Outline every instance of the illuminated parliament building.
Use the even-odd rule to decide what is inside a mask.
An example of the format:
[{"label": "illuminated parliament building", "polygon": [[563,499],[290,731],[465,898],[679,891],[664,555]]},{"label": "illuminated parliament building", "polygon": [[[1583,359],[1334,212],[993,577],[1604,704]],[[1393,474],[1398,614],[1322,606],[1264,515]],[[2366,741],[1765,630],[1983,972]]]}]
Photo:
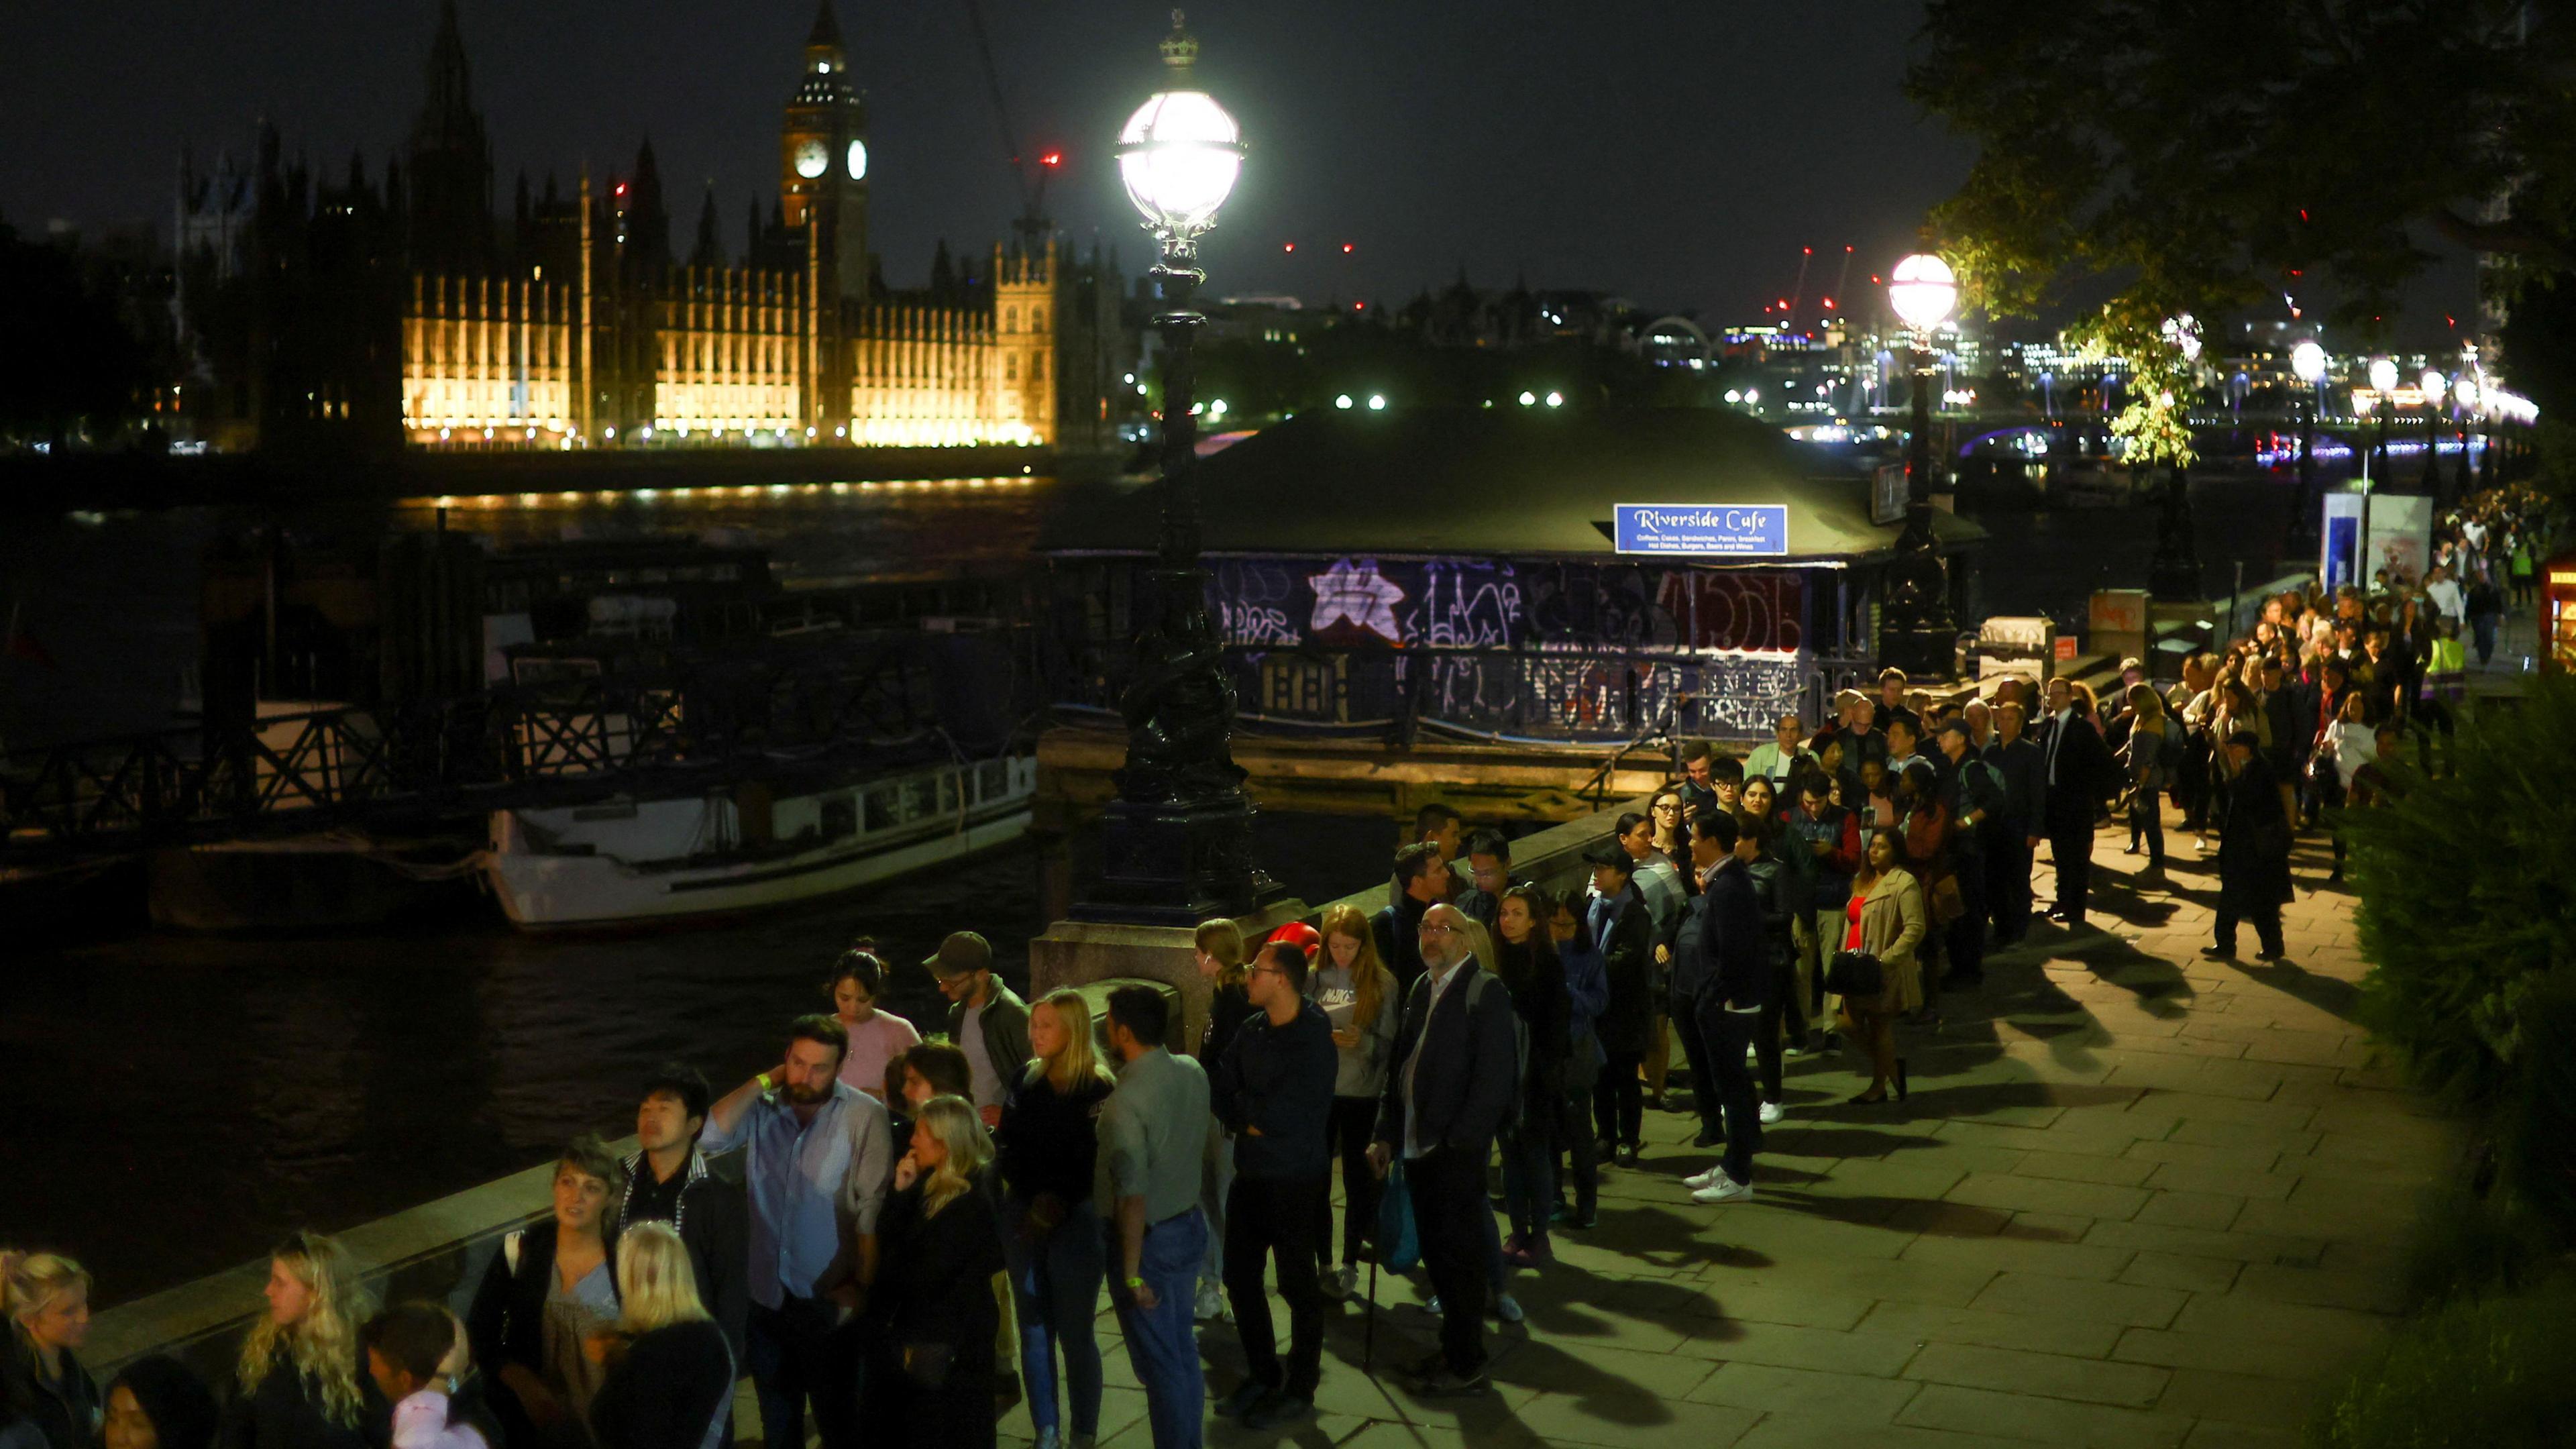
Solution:
[{"label": "illuminated parliament building", "polygon": [[179,313],[193,368],[182,425],[219,450],[779,446],[1113,446],[1110,415],[1133,344],[1121,334],[1116,265],[1064,255],[1041,223],[1022,222],[1014,241],[955,263],[942,245],[926,289],[890,290],[870,250],[868,113],[828,0],[813,25],[779,136],[779,193],[766,212],[754,202],[747,253],[726,256],[710,190],[691,251],[675,255],[663,186],[648,140],[627,172],[532,190],[522,175],[507,214],[497,202],[491,146],[472,96],[453,0],[445,0],[427,69],[427,94],[406,145],[375,184],[355,157],[341,180],[282,158],[276,133],[263,129],[253,169],[182,163],[178,201]]}]

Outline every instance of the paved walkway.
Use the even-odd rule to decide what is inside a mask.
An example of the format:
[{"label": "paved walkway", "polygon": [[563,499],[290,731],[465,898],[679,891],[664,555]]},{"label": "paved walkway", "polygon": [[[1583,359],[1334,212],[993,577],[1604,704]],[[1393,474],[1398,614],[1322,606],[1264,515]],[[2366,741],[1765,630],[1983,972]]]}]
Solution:
[{"label": "paved walkway", "polygon": [[[2096,853],[2100,931],[2073,938],[2043,925],[2025,947],[1991,961],[1983,992],[1945,996],[1943,1025],[1908,1033],[1912,1100],[1873,1108],[1841,1105],[1861,1084],[1838,1059],[1792,1062],[1789,1121],[1769,1132],[1754,1201],[1713,1208],[1692,1205],[1678,1179],[1705,1166],[1682,1116],[1651,1112],[1642,1167],[1607,1173],[1598,1230],[1558,1236],[1560,1263],[1515,1281],[1529,1320],[1493,1336],[1495,1392],[1472,1402],[1416,1400],[1383,1372],[1435,1342],[1411,1284],[1380,1280],[1375,1379],[1361,1371],[1363,1313],[1355,1300],[1332,1314],[1318,1418],[1270,1435],[1213,1422],[1211,1444],[1515,1446],[1957,1449],[2038,1443],[2106,1449],[2290,1445],[2313,1400],[2388,1322],[2399,1248],[2420,1191],[2449,1161],[2449,1132],[2380,1065],[2348,1017],[2360,974],[2347,895],[2321,889],[2323,844],[2302,848],[2284,966],[2203,961],[2215,876],[2177,831],[2171,889],[2140,883],[2109,828]],[[1102,1444],[1138,1449],[1151,1443],[1113,1317],[1102,1315],[1110,1384]],[[1225,1326],[1202,1332],[1212,1387],[1230,1387],[1240,1361]],[[1024,1409],[1003,1421],[1006,1443],[1030,1436]]]}]

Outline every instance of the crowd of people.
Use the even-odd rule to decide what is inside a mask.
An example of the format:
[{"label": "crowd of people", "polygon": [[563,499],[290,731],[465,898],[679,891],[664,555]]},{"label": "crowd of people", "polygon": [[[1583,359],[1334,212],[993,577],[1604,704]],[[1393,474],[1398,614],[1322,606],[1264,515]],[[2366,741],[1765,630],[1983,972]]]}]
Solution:
[{"label": "crowd of people", "polygon": [[[2295,834],[2394,796],[2412,768],[2436,769],[2464,667],[2458,635],[2501,590],[2528,586],[2535,525],[2480,502],[2450,522],[2421,586],[2269,598],[2250,636],[2188,661],[2163,691],[2131,660],[2104,698],[2079,680],[2003,678],[1989,694],[1930,695],[1889,669],[1873,694],[1845,691],[1820,729],[1793,715],[1741,758],[1704,741],[1680,748],[1676,777],[1584,854],[1589,879],[1557,892],[1514,874],[1511,837],[1430,805],[1393,858],[1388,903],[1372,914],[1345,904],[1251,942],[1231,920],[1204,922],[1192,944],[1211,1002],[1196,1041],[1175,1042],[1175,997],[1150,985],[1111,991],[1102,1021],[1073,989],[1025,1002],[997,977],[985,938],[958,931],[922,964],[950,1004],[935,1035],[880,1007],[892,969],[870,941],[848,949],[821,984],[830,1008],[788,1022],[776,1066],[720,1094],[689,1065],[666,1064],[637,1085],[635,1152],[576,1139],[553,1168],[549,1220],[500,1241],[461,1318],[440,1302],[369,1303],[351,1255],[330,1237],[298,1232],[271,1255],[266,1304],[219,1393],[167,1355],[129,1363],[101,1390],[82,1366],[89,1277],[55,1253],[0,1255],[10,1340],[0,1364],[0,1449],[591,1449],[712,1449],[731,1440],[735,1382],[751,1378],[765,1443],[822,1444],[992,1445],[1003,1404],[1024,1397],[1041,1449],[1087,1449],[1100,1431],[1103,1367],[1094,1324],[1106,1291],[1161,1449],[1197,1445],[1210,1407],[1198,1334],[1231,1328],[1245,1368],[1212,1412],[1268,1429],[1314,1413],[1328,1301],[1358,1296],[1361,1269],[1419,1267],[1439,1346],[1403,1370],[1422,1394],[1472,1394],[1486,1387],[1485,1319],[1520,1320],[1512,1276],[1553,1260],[1555,1235],[1595,1227],[1603,1173],[1639,1168],[1645,1110],[1683,1111],[1669,1080],[1677,1043],[1704,1165],[1681,1189],[1710,1208],[1752,1197],[1764,1129],[1785,1119],[1784,1060],[1847,1050],[1860,1109],[1909,1095],[1901,1028],[1938,1023],[1940,993],[1977,987],[1986,956],[2033,929],[2035,860],[2046,844],[2057,884],[2049,919],[2086,930],[2096,826],[2124,815],[2150,878],[2166,866],[2165,803],[2204,849],[2214,832],[2220,888],[2211,956],[2233,957],[2240,923],[2277,959]],[[1487,1194],[1499,1158],[1501,1220]],[[1286,1305],[1284,1353],[1269,1307]]]}]

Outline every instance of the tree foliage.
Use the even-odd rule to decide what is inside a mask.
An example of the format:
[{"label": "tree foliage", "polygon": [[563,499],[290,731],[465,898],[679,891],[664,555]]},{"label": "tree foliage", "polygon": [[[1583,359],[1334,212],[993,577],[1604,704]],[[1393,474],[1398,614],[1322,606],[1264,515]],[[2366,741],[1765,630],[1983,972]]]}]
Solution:
[{"label": "tree foliage", "polygon": [[1922,53],[1907,77],[1911,95],[1981,147],[1966,184],[1933,214],[1932,228],[1972,299],[1998,315],[2027,315],[2077,289],[2112,293],[2098,332],[2113,347],[2181,311],[2229,316],[2289,292],[2349,323],[2386,315],[2399,288],[2433,260],[2422,239],[2432,234],[2516,262],[2522,276],[2576,271],[2576,23],[2561,6],[2489,0],[1930,0]]},{"label": "tree foliage", "polygon": [[111,425],[132,407],[134,390],[150,378],[144,346],[119,314],[114,299],[83,275],[77,259],[68,249],[22,239],[11,226],[0,222],[0,432],[60,441],[82,424]]},{"label": "tree foliage", "polygon": [[[2375,967],[2364,982],[2364,1018],[2424,1086],[2455,1105],[2493,1118],[2531,1101],[2534,1063],[2567,1052],[2567,1043],[2537,1035],[2542,1005],[2561,997],[2576,965],[2576,797],[2558,773],[2576,753],[2576,678],[2539,676],[2518,708],[2492,710],[2459,732],[2451,772],[2436,778],[2408,777],[2403,798],[2378,809],[2350,813],[2339,826],[2348,842],[2360,944]],[[2560,1131],[2576,1133],[2576,1121],[2561,1121]]]}]

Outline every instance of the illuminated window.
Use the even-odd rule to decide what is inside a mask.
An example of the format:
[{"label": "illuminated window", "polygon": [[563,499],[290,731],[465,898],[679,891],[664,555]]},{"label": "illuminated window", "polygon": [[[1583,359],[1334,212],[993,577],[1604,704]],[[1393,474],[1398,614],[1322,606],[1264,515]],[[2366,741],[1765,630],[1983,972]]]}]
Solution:
[{"label": "illuminated window", "polygon": [[1016,306],[1006,309],[1004,331],[1009,332],[1016,332],[1018,328],[1018,314]]}]

